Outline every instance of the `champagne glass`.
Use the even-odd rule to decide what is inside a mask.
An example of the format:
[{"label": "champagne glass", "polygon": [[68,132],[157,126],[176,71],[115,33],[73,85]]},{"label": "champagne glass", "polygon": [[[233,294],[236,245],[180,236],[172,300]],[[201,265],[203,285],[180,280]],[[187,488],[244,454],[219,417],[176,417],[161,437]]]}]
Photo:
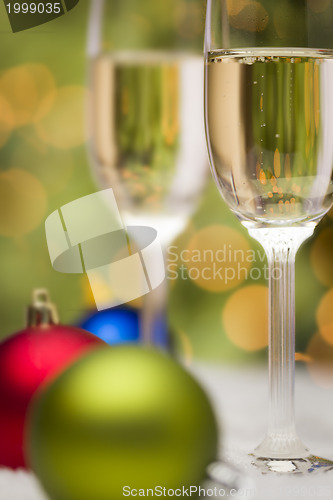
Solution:
[{"label": "champagne glass", "polygon": [[[98,186],[113,188],[126,225],[146,225],[156,227],[164,249],[183,230],[205,185],[208,171],[208,161],[205,142],[203,101],[203,69],[202,56],[189,48],[196,44],[188,37],[181,44],[179,40],[186,18],[182,19],[181,25],[175,23],[174,11],[178,3],[174,0],[140,0],[92,0],[91,5],[88,51],[89,63],[89,81],[91,100],[89,115],[91,166]],[[166,289],[162,287],[145,297],[143,316],[143,337],[149,342],[152,337],[152,331],[162,314],[166,300]]]},{"label": "champagne glass", "polygon": [[333,14],[333,2],[326,2],[319,12],[312,2],[283,2],[272,0],[262,2],[223,0],[207,0],[205,44],[205,113],[206,133],[211,165],[216,183],[225,201],[249,232],[265,248],[269,266],[269,303],[270,317],[269,340],[269,415],[267,437],[254,451],[254,463],[266,471],[304,472],[332,468],[333,463],[312,455],[296,434],[294,417],[295,309],[294,266],[296,253],[301,244],[311,236],[317,224],[332,205],[333,127],[333,30],[324,28]]}]

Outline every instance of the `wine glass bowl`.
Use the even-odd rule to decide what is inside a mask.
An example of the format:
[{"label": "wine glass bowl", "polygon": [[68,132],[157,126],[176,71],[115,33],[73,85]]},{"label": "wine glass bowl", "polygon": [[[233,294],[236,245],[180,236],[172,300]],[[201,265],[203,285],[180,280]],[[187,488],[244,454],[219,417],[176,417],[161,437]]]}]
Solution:
[{"label": "wine glass bowl", "polygon": [[322,51],[301,49],[255,48],[208,52],[206,70],[206,108],[208,144],[216,181],[225,200],[238,217],[249,227],[281,227],[307,223],[320,219],[329,209],[332,203],[333,127],[333,98],[331,90],[333,86],[333,51]]},{"label": "wine glass bowl", "polygon": [[216,183],[225,201],[249,232],[266,250],[269,270],[269,393],[268,426],[266,438],[254,451],[254,463],[265,472],[279,471],[299,473],[333,469],[333,462],[313,456],[298,438],[295,427],[294,404],[295,337],[295,281],[294,270],[296,253],[301,244],[311,236],[316,225],[332,205],[333,133],[333,41],[332,30],[321,29],[333,15],[332,2],[325,3],[326,13],[311,8],[311,2],[299,3],[298,8],[292,2],[264,1],[260,2],[224,0],[207,0],[205,43],[205,114],[206,134],[211,166]]},{"label": "wine glass bowl", "polygon": [[[138,51],[118,51],[98,54],[90,62],[90,77],[91,99],[90,114],[92,166],[98,183],[104,186],[112,186],[126,218],[147,219],[159,221],[173,217],[176,229],[176,218],[186,221],[196,204],[205,182],[207,171],[207,162],[203,122],[203,107],[201,99],[203,91],[203,71],[201,57],[175,51],[142,50]],[[172,239],[172,228],[169,224],[168,231]]]}]

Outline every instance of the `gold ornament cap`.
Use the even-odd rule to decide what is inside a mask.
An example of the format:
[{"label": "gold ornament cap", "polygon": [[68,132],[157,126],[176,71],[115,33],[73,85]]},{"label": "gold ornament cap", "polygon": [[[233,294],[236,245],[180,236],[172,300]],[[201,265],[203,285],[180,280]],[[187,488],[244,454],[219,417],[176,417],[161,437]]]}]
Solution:
[{"label": "gold ornament cap", "polygon": [[50,302],[49,293],[47,289],[34,289],[32,296],[32,304],[28,307],[27,312],[27,323],[28,327],[43,326],[51,325],[59,323],[59,319],[57,309],[55,305]]}]

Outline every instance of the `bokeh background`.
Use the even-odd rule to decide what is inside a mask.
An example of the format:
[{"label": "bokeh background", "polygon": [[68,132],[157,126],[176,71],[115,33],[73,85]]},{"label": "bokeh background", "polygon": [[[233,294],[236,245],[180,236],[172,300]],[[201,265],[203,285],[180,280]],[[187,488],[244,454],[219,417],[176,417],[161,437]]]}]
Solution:
[{"label": "bokeh background", "polygon": [[[47,287],[64,323],[79,324],[96,310],[86,276],[57,274],[51,267],[44,232],[44,221],[51,212],[70,201],[98,190],[91,177],[87,147],[85,104],[88,96],[86,46],[89,1],[82,0],[72,12],[45,25],[17,34],[11,32],[3,3],[0,4],[0,269],[1,280],[0,301],[0,337],[4,338],[25,325],[25,306],[30,301],[32,288]],[[171,274],[170,284],[168,315],[175,354],[187,364],[197,361],[208,361],[216,363],[262,363],[266,358],[267,336],[267,283],[265,277],[266,262],[262,250],[230,212],[211,181],[196,211],[185,230],[173,243],[168,253],[168,267]],[[313,238],[304,244],[297,257],[296,277],[296,346],[298,362],[308,368],[318,384],[333,389],[333,377],[327,369],[333,366],[333,216],[332,210],[319,225]],[[205,0],[166,0],[162,2],[150,1],[157,15],[176,26],[181,46],[201,51],[204,30]],[[236,26],[243,27],[243,17],[253,9],[262,9],[267,21],[259,29],[275,29],[279,37],[287,36],[283,30],[286,9],[295,9],[295,2],[286,0],[280,3],[276,12],[269,10],[265,3],[248,0],[236,1],[227,0],[227,5]],[[235,277],[227,280],[199,278],[200,268],[206,267],[235,269]],[[299,3],[324,20],[331,0],[310,0]],[[195,262],[195,251],[216,250],[227,249],[225,262],[215,261],[208,257],[205,262]],[[167,30],[161,30],[161,36],[167,37]],[[243,269],[238,277],[238,265]]]}]

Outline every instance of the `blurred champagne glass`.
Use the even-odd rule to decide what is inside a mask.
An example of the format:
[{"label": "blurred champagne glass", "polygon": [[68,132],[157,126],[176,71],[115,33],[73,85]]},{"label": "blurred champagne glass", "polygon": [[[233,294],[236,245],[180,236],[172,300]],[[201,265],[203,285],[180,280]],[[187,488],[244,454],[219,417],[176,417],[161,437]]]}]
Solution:
[{"label": "blurred champagne glass", "polygon": [[[112,187],[121,209],[125,225],[148,225],[156,228],[164,249],[184,228],[197,203],[206,181],[208,166],[203,123],[203,62],[201,56],[188,48],[192,45],[191,37],[200,38],[200,27],[197,22],[195,32],[187,19],[197,4],[183,2],[181,11],[176,0],[121,0],[92,0],[91,7],[88,49],[91,98],[89,114],[91,165],[97,184],[103,188]],[[162,315],[166,300],[166,290],[163,286],[146,296],[143,311],[143,336],[148,343],[152,340],[154,326]],[[184,49],[179,42],[183,31],[190,41]]]}]

